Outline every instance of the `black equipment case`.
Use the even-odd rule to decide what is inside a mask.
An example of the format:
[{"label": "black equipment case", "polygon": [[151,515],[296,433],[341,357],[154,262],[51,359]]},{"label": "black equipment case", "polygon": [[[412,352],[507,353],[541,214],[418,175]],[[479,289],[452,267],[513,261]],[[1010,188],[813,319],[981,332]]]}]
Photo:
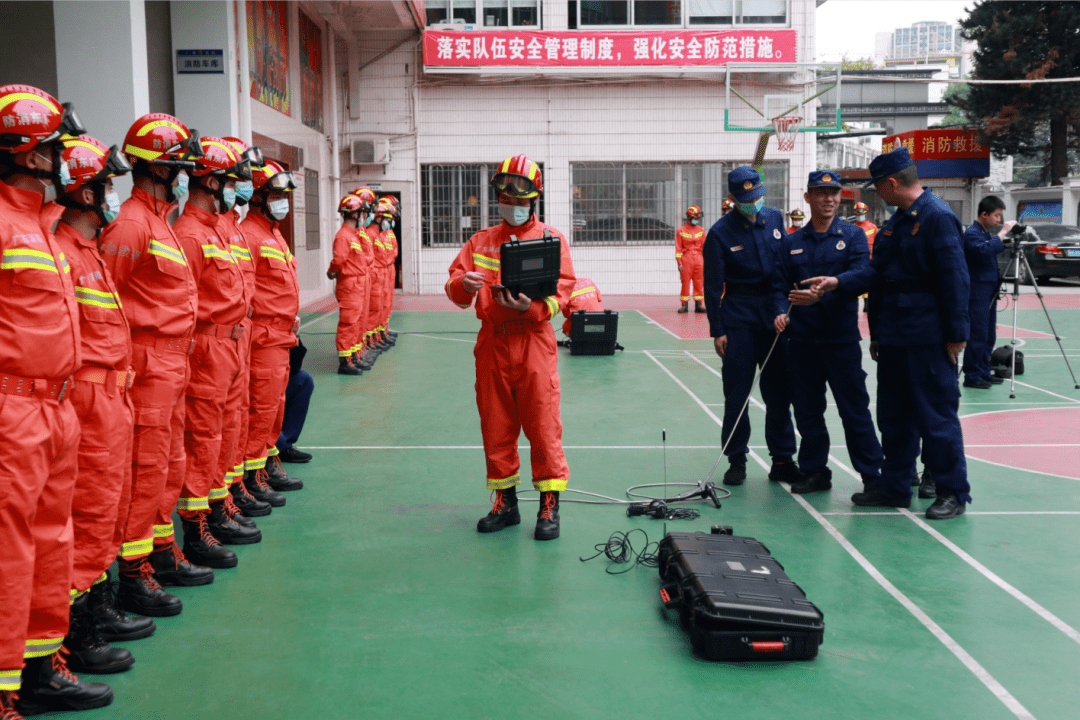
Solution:
[{"label": "black equipment case", "polygon": [[571,314],[570,319],[571,324],[570,335],[570,355],[613,355],[617,347],[618,313],[610,310],[598,311],[589,311],[581,310]]},{"label": "black equipment case", "polygon": [[549,230],[545,229],[543,238],[520,241],[513,235],[509,241],[502,244],[500,250],[500,282],[515,296],[522,293],[534,301],[556,294],[561,271],[561,244],[559,238],[552,236]]},{"label": "black equipment case", "polygon": [[678,610],[694,649],[708,659],[726,661],[749,660],[807,660],[816,656],[824,634],[823,614],[788,577],[764,545],[752,538],[713,534],[670,532],[659,544],[659,572],[664,584],[659,593],[665,607]]}]

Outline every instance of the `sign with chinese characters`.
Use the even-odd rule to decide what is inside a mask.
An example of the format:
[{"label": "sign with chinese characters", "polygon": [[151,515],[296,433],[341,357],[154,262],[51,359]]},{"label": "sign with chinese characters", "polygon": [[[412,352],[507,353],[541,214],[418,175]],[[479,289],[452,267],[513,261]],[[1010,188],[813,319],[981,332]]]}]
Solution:
[{"label": "sign with chinese characters", "polygon": [[201,50],[189,50],[177,49],[176,54],[176,73],[181,74],[224,74],[224,65],[223,50],[219,49]]},{"label": "sign with chinese characters", "polygon": [[735,62],[772,63],[792,63],[796,61],[796,30],[666,31],[640,32],[581,32],[487,31],[474,32],[429,30],[424,33],[424,62],[426,67],[597,67],[720,66]]},{"label": "sign with chinese characters", "polygon": [[884,137],[882,143],[882,153],[888,152],[904,146],[916,163],[920,178],[967,177],[988,177],[990,168],[990,147],[980,145],[976,136],[962,129],[931,129],[927,130],[915,130]]}]

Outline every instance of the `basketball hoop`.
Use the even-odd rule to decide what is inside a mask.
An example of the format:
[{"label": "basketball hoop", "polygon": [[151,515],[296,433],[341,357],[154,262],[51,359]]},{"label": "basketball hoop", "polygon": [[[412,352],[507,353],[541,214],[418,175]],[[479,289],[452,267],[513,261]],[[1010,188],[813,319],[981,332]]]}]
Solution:
[{"label": "basketball hoop", "polygon": [[803,118],[798,116],[783,115],[773,118],[772,123],[778,142],[778,149],[782,152],[790,152],[794,150],[795,142],[799,129],[801,126]]}]

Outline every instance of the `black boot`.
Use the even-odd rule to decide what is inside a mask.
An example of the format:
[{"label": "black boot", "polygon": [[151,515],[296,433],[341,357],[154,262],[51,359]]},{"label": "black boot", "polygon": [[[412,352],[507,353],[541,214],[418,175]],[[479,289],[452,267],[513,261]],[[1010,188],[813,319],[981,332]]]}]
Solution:
[{"label": "black boot", "polygon": [[300,463],[300,464],[309,462],[314,457],[310,454],[299,450],[294,446],[292,446],[280,451],[279,456],[282,462],[295,463]]},{"label": "black boot", "polygon": [[15,708],[25,716],[60,710],[86,710],[108,706],[113,701],[113,693],[108,685],[81,681],[68,667],[65,656],[66,649],[62,648],[57,652],[45,657],[28,659],[22,672],[22,685]]},{"label": "black boot", "polygon": [[793,482],[790,486],[790,491],[795,494],[807,494],[831,489],[832,486],[831,481],[832,474],[830,468],[826,467],[821,470],[813,472],[808,475],[802,480],[797,482]]},{"label": "black boot", "polygon": [[965,506],[953,492],[943,489],[933,504],[927,510],[925,515],[927,519],[936,520],[951,519],[957,517],[965,512]]},{"label": "black boot", "polygon": [[358,376],[362,374],[362,370],[356,367],[350,362],[348,357],[342,356],[339,359],[339,366],[337,370],[337,374],[342,375],[347,375]]},{"label": "black boot", "polygon": [[133,561],[120,560],[119,599],[124,610],[142,615],[157,617],[175,616],[182,612],[182,603],[180,599],[165,592],[156,578],[148,557]]},{"label": "black boot", "polygon": [[935,482],[930,470],[924,467],[921,484],[918,491],[918,497],[922,499],[932,499],[938,496]]},{"label": "black boot", "polygon": [[688,302],[682,302],[680,308],[676,312],[680,314],[684,314],[688,313]]},{"label": "black boot", "polygon": [[281,461],[278,456],[268,458],[266,466],[267,478],[266,482],[272,489],[279,492],[283,492],[299,490],[303,488],[303,481],[296,478],[290,478],[285,471]]},{"label": "black boot", "polygon": [[541,493],[540,500],[540,507],[537,517],[537,521],[533,537],[538,541],[551,540],[559,537],[560,530],[559,505],[559,491],[546,491]]},{"label": "black boot", "polygon": [[208,568],[232,568],[237,566],[238,559],[235,553],[224,546],[212,535],[208,527],[208,520],[209,512],[200,512],[191,518],[182,518],[184,536],[183,553],[185,558],[189,561]]},{"label": "black boot", "polygon": [[371,370],[373,363],[368,361],[358,350],[351,357],[352,364],[362,370]]},{"label": "black boot", "polygon": [[118,595],[118,582],[104,581],[94,585],[87,594],[87,605],[104,640],[110,642],[132,641],[152,636],[156,630],[156,624],[149,617],[132,617],[121,611]]},{"label": "black boot", "polygon": [[153,551],[149,559],[156,578],[162,585],[185,586],[200,586],[214,583],[214,574],[211,568],[197,564],[183,554],[174,540],[167,545]]},{"label": "black boot", "polygon": [[785,481],[791,483],[795,483],[802,482],[805,477],[791,457],[773,457],[773,462],[768,477],[770,481],[778,482]]},{"label": "black boot", "polygon": [[71,617],[68,634],[63,643],[70,653],[69,665],[75,672],[87,672],[95,674],[109,674],[123,671],[134,665],[134,658],[128,650],[121,648],[114,648],[105,641],[88,606],[88,598],[85,593],[71,604]]},{"label": "black boot", "polygon": [[229,490],[235,505],[244,516],[248,518],[255,517],[263,517],[271,514],[272,510],[270,504],[257,499],[247,491],[246,487],[241,480],[230,485]]},{"label": "black boot", "polygon": [[227,501],[210,501],[210,512],[207,522],[207,526],[211,535],[221,543],[225,544],[240,545],[252,544],[260,542],[262,538],[261,531],[256,528],[244,526],[238,523],[228,514],[225,506]]},{"label": "black boot", "polygon": [[509,526],[520,524],[521,520],[516,493],[516,485],[506,489],[498,489],[494,490],[493,508],[485,517],[480,519],[477,524],[477,531],[481,533],[497,532]]},{"label": "black boot", "polygon": [[286,498],[269,486],[265,469],[245,471],[242,481],[247,492],[256,499],[273,507],[283,507],[286,503]]},{"label": "black boot", "polygon": [[392,338],[383,330],[380,337],[381,341],[390,347],[394,347],[396,344],[396,339]]},{"label": "black boot", "polygon": [[702,301],[695,301],[695,313],[701,314],[702,313],[706,313],[706,309],[704,306]]},{"label": "black boot", "polygon": [[17,691],[4,690],[0,690],[0,720],[23,720],[24,716],[19,711],[14,708],[18,697]]},{"label": "black boot", "polygon": [[734,486],[742,485],[746,478],[746,462],[745,455],[739,455],[737,456],[729,456],[729,467],[724,476],[723,481],[723,485]]},{"label": "black boot", "polygon": [[[224,498],[224,512],[232,521],[241,526],[247,528],[257,528],[255,521],[244,516],[239,508],[234,501],[231,493]],[[253,498],[251,498],[252,501],[257,502]]]}]

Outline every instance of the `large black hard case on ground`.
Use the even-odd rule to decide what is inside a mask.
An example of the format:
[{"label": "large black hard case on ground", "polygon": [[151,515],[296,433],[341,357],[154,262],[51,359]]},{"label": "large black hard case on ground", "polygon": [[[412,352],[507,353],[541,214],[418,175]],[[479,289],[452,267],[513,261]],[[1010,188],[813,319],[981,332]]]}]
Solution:
[{"label": "large black hard case on ground", "polygon": [[513,235],[509,241],[502,244],[500,250],[500,281],[515,297],[522,293],[534,301],[556,294],[561,271],[561,241],[545,229],[543,238],[520,241]]},{"label": "large black hard case on ground", "polygon": [[803,660],[815,657],[824,635],[823,614],[787,575],[765,546],[753,538],[700,533],[679,533],[671,532],[659,543],[660,575],[665,584],[660,592],[665,607],[679,610],[683,625],[696,651],[710,660]]},{"label": "large black hard case on ground", "polygon": [[618,313],[610,310],[598,311],[588,311],[580,310],[571,314],[570,349],[571,355],[613,355],[616,349],[618,326]]}]

